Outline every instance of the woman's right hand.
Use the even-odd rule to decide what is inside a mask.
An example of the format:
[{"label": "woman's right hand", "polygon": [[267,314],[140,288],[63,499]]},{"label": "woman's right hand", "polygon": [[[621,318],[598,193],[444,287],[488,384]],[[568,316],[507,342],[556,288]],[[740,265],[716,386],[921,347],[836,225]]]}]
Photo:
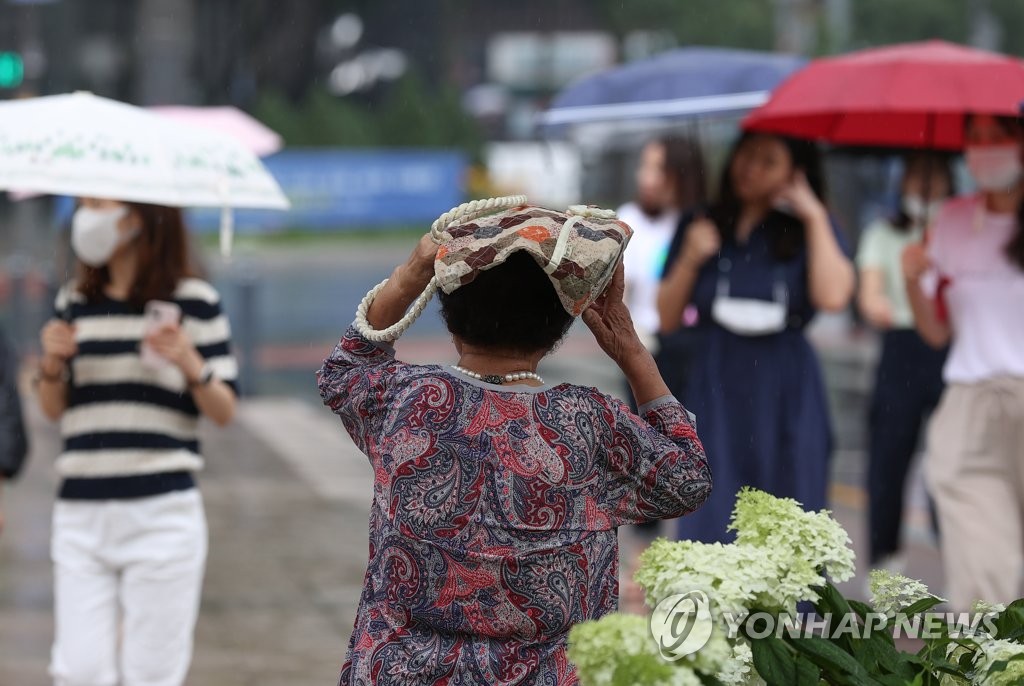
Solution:
[{"label": "woman's right hand", "polygon": [[718,229],[712,221],[706,218],[700,218],[691,223],[687,230],[682,254],[682,258],[685,263],[694,268],[700,268],[712,257],[719,253],[721,246],[721,239]]},{"label": "woman's right hand", "polygon": [[418,296],[434,276],[434,263],[440,246],[434,242],[429,233],[420,239],[407,261],[396,269],[393,276],[403,292]]},{"label": "woman's right hand", "polygon": [[582,318],[605,353],[620,366],[636,354],[647,352],[637,334],[630,314],[623,301],[624,287],[624,267],[620,261],[611,281],[601,296],[588,308],[582,314]]},{"label": "woman's right hand", "polygon": [[43,328],[40,336],[43,354],[43,364],[47,373],[56,374],[77,352],[77,344],[74,337],[75,331],[74,327],[67,322],[57,319],[51,319]]},{"label": "woman's right hand", "polygon": [[904,278],[908,282],[917,283],[924,273],[928,271],[932,265],[926,251],[926,246],[922,243],[912,243],[903,250],[901,257],[901,261]]}]

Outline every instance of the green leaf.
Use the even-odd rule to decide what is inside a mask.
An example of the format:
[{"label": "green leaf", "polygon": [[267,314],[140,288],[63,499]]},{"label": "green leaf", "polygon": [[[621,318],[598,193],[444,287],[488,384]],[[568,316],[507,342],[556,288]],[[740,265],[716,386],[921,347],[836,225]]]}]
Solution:
[{"label": "green leaf", "polygon": [[838,684],[847,684],[854,686],[878,685],[866,669],[852,656],[831,642],[820,637],[793,638],[786,642],[791,646],[808,657],[814,663],[827,672],[827,678]]},{"label": "green leaf", "polygon": [[877,681],[885,686],[906,686],[909,681],[905,678],[895,674],[883,674],[875,677]]},{"label": "green leaf", "polygon": [[867,615],[875,612],[873,608],[866,603],[848,598],[848,602],[850,606],[858,615],[861,619],[865,619]]},{"label": "green leaf", "polygon": [[797,680],[797,674],[796,655],[786,645],[782,640],[774,636],[770,635],[762,639],[751,640],[754,667],[769,686],[792,686]]},{"label": "green leaf", "polygon": [[880,667],[891,673],[900,673],[901,652],[897,650],[891,636],[883,631],[872,631],[868,636],[854,641],[854,654],[858,661],[871,672],[875,672]]},{"label": "green leaf", "polygon": [[1014,635],[1024,628],[1024,602],[1017,600],[1012,603],[1001,613],[995,621],[998,638],[1002,638]]},{"label": "green leaf", "polygon": [[913,615],[924,612],[944,602],[943,600],[932,596],[930,596],[916,601],[902,610],[901,612],[906,615]]},{"label": "green leaf", "polygon": [[812,662],[802,656],[798,655],[795,657],[796,675],[796,680],[793,682],[794,686],[818,686],[821,676],[820,669]]}]

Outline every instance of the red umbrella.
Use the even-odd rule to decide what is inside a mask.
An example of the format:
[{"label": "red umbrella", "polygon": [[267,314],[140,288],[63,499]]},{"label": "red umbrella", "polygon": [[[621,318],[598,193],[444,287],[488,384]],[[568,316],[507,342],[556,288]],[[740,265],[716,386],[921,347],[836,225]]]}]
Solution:
[{"label": "red umbrella", "polygon": [[766,104],[749,115],[743,122],[743,129],[821,140],[840,145],[960,150],[963,146],[963,115],[971,113],[1017,116],[1024,96],[1024,63],[1020,59],[940,41],[926,41],[865,50],[842,56],[816,60],[780,85]]}]

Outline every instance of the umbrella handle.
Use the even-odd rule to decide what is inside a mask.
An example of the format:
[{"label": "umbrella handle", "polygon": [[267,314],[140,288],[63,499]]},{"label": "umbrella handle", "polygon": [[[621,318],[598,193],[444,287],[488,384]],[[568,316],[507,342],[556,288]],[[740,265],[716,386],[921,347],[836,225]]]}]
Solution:
[{"label": "umbrella handle", "polygon": [[232,250],[234,229],[234,216],[233,209],[226,204],[221,209],[219,241],[220,239],[220,251],[222,256],[225,260],[230,259]]}]

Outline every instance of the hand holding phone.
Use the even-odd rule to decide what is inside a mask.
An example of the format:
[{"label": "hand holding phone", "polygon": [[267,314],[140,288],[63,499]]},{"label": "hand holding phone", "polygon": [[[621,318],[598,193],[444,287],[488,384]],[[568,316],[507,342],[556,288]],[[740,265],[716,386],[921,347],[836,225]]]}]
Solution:
[{"label": "hand holding phone", "polygon": [[147,303],[144,310],[144,321],[143,340],[140,350],[141,359],[144,366],[153,369],[159,369],[172,364],[169,360],[155,351],[144,339],[169,325],[177,325],[181,320],[182,314],[180,306],[172,302],[154,300]]}]

